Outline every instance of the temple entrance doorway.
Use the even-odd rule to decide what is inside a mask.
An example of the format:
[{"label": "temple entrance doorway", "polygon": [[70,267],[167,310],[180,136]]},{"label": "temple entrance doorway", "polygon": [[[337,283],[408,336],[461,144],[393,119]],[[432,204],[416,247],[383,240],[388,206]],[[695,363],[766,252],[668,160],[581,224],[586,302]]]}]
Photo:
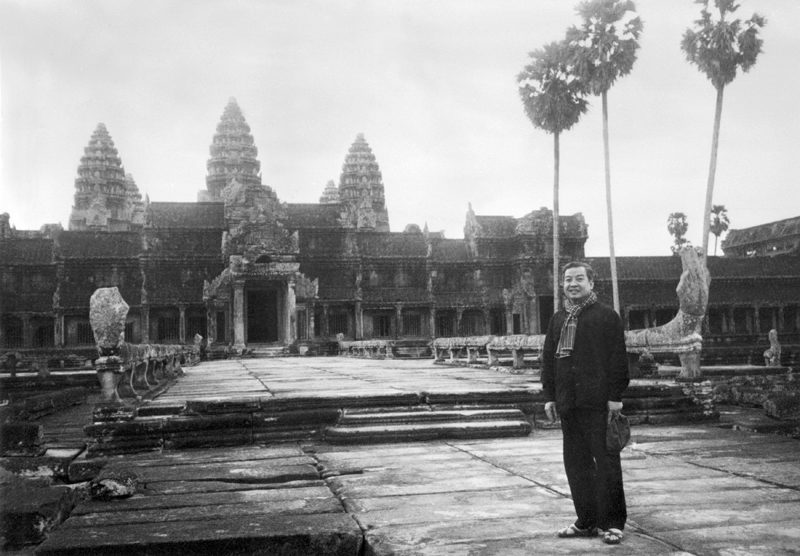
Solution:
[{"label": "temple entrance doorway", "polygon": [[279,341],[278,318],[278,299],[277,290],[247,290],[247,343],[270,343]]}]

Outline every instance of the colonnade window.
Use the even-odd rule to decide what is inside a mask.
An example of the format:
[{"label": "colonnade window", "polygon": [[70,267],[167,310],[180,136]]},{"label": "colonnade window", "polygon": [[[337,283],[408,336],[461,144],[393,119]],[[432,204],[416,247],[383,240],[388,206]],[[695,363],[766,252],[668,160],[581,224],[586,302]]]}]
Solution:
[{"label": "colonnade window", "polygon": [[329,335],[335,335],[341,333],[346,335],[348,332],[348,317],[346,313],[342,312],[333,312],[328,315],[328,329]]},{"label": "colonnade window", "polygon": [[297,338],[301,340],[308,339],[307,315],[305,310],[297,310],[296,318],[297,320]]},{"label": "colonnade window", "polygon": [[436,337],[449,337],[453,336],[453,318],[449,315],[441,315],[436,318]]},{"label": "colonnade window", "polygon": [[373,315],[373,336],[380,338],[391,337],[391,319],[389,315]]},{"label": "colonnade window", "polygon": [[225,315],[224,311],[216,311],[216,342],[226,342],[226,336],[227,338],[226,329]]},{"label": "colonnade window", "polygon": [[79,345],[94,344],[94,339],[93,332],[91,326],[89,322],[78,322],[76,328],[76,343]]},{"label": "colonnade window", "polygon": [[475,336],[483,334],[483,317],[482,313],[476,312],[466,312],[462,314],[461,323],[461,327],[460,334],[464,336]]},{"label": "colonnade window", "polygon": [[403,314],[403,334],[406,336],[422,336],[421,317],[419,313],[411,313],[409,314]]},{"label": "colonnade window", "polygon": [[23,324],[21,319],[12,316],[8,316],[3,318],[4,338],[5,348],[18,348],[23,347]]}]

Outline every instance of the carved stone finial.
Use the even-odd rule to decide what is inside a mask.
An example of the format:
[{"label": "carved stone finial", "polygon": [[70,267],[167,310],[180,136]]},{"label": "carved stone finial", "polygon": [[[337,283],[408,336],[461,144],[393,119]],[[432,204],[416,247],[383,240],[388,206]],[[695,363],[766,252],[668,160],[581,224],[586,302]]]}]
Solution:
[{"label": "carved stone finial", "polygon": [[780,366],[781,352],[781,346],[779,342],[777,330],[775,329],[771,329],[768,334],[768,338],[770,343],[770,348],[766,350],[763,354],[766,366],[771,367],[776,367]]},{"label": "carved stone finial", "polygon": [[90,322],[93,330],[94,336],[100,355],[110,355],[116,353],[121,345],[125,340],[125,324],[129,307],[122,297],[117,287],[98,288],[90,298]]}]

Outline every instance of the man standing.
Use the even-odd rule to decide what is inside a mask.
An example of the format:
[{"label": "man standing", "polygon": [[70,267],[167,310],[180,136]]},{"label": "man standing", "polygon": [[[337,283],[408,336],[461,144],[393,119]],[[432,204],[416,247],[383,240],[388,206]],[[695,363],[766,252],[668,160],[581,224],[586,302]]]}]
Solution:
[{"label": "man standing", "polygon": [[609,545],[621,543],[627,515],[619,453],[609,453],[606,448],[606,427],[612,413],[619,413],[622,408],[621,396],[629,382],[623,324],[619,316],[610,308],[598,302],[594,290],[594,272],[589,264],[581,262],[572,262],[565,265],[563,276],[564,308],[553,316],[549,324],[543,350],[542,385],[547,400],[545,409],[550,419],[555,420],[557,411],[560,416],[563,435],[563,459],[577,517],[577,522],[557,532],[558,537],[595,537],[602,531],[602,540]]}]

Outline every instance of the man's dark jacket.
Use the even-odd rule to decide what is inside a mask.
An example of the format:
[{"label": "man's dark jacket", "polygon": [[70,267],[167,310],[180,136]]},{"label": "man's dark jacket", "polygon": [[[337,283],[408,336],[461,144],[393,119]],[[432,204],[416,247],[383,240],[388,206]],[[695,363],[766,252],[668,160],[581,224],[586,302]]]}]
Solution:
[{"label": "man's dark jacket", "polygon": [[571,357],[558,358],[556,352],[563,324],[568,314],[562,309],[551,317],[543,349],[541,381],[547,401],[555,401],[557,410],[562,413],[572,408],[607,409],[607,401],[621,401],[621,397],[629,382],[624,330],[621,318],[610,308],[600,303],[594,303],[583,310],[578,316],[574,345]]}]

